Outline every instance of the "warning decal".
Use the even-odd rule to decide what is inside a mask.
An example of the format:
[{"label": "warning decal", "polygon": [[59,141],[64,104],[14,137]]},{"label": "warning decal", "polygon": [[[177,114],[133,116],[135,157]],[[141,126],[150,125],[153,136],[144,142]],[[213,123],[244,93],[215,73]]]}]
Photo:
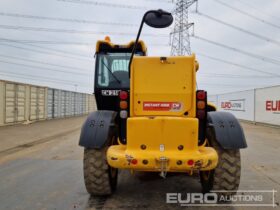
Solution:
[{"label": "warning decal", "polygon": [[180,111],[182,107],[181,103],[177,102],[144,102],[143,105],[143,110],[146,111]]}]

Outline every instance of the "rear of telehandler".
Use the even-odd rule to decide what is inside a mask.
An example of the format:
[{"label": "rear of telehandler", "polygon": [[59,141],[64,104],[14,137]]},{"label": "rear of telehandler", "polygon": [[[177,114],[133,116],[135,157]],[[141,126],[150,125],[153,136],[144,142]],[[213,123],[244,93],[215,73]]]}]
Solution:
[{"label": "rear of telehandler", "polygon": [[170,26],[173,21],[172,14],[160,10],[155,11],[148,11],[143,18],[136,41],[125,45],[118,45],[112,44],[108,36],[104,41],[98,41],[96,52],[95,93],[98,110],[90,114],[83,126],[79,144],[84,147],[84,175],[86,190],[93,195],[109,195],[115,190],[117,183],[118,169],[128,169],[138,171],[159,172],[164,178],[167,172],[179,172],[186,173],[199,172],[203,191],[208,192],[212,190],[230,191],[225,194],[232,194],[238,189],[240,178],[240,154],[239,149],[247,147],[242,128],[234,116],[225,112],[217,112],[215,106],[207,103],[207,92],[202,90],[196,90],[196,72],[198,68],[198,64],[195,59],[195,55],[178,57],[146,57],[146,48],[144,43],[139,39],[144,23],[155,28],[162,28]]}]

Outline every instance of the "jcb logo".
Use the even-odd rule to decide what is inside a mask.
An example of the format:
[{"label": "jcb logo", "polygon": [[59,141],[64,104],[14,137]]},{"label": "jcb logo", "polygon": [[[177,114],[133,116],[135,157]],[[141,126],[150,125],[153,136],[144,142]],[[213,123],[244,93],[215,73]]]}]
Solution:
[{"label": "jcb logo", "polygon": [[172,109],[175,110],[180,110],[181,108],[181,103],[173,103],[172,105]]}]

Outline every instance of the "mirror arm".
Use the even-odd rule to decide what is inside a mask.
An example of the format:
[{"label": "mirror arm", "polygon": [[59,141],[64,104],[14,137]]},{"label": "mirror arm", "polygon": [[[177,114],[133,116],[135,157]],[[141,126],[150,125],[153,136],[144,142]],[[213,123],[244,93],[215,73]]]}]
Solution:
[{"label": "mirror arm", "polygon": [[[130,59],[129,64],[129,79],[131,75],[131,67],[133,58],[135,53],[137,49],[138,43],[142,30],[144,24],[147,16],[150,13],[157,13],[155,14],[159,16],[166,15],[171,15],[171,13],[163,11],[164,10],[158,9],[160,10],[153,10],[147,11],[144,15],[138,32],[136,40],[134,44]],[[173,20],[172,21],[173,23]]]},{"label": "mirror arm", "polygon": [[144,15],[139,29],[136,40],[134,44],[134,45],[131,55],[129,63],[129,79],[131,75],[131,66],[133,58],[137,48],[139,39],[142,31],[145,20],[145,19],[147,15],[150,11],[149,11],[144,14],[146,15]]}]

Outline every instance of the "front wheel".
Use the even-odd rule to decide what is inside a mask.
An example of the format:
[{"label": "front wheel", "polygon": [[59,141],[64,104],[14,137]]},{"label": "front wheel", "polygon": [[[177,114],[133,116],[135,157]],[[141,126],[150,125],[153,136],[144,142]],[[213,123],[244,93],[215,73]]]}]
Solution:
[{"label": "front wheel", "polygon": [[241,162],[240,153],[239,149],[234,149],[227,150],[222,148],[216,140],[215,135],[213,128],[207,128],[207,138],[209,146],[213,147],[217,151],[219,159],[217,167],[215,169],[208,171],[200,171],[200,178],[204,194],[212,190],[217,192],[218,196],[222,195],[227,196],[234,195],[238,189],[240,181],[241,169]]}]

